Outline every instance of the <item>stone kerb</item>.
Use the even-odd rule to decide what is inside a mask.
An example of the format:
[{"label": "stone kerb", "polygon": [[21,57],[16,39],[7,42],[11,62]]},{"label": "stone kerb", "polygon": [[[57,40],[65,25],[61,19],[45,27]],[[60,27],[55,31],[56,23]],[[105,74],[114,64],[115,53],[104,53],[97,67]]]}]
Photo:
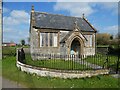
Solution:
[{"label": "stone kerb", "polygon": [[77,71],[77,73],[73,71],[74,72],[66,72],[63,70],[64,71],[60,70],[56,70],[52,69],[42,68],[38,67],[40,68],[37,67],[24,64],[18,61],[17,61],[16,65],[19,69],[20,67],[20,70],[31,74],[35,74],[39,76],[44,76],[57,77],[66,79],[69,78],[79,78],[90,77],[99,75],[108,74],[109,74],[109,70],[105,69],[97,70],[91,70],[81,71]]}]

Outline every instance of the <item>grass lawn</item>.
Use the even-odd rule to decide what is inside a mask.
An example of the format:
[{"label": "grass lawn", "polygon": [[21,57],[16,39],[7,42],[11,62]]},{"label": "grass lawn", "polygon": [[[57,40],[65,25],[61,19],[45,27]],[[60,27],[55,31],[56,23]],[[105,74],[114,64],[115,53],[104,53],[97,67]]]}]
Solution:
[{"label": "grass lawn", "polygon": [[[30,54],[26,54],[26,58],[25,62],[26,64],[35,66],[40,67],[51,68],[51,69],[55,68],[53,69],[69,70],[89,70],[93,69],[86,64],[85,63],[83,64],[78,63],[79,61],[77,62],[71,61],[73,60],[68,60],[66,61],[61,59],[47,60],[35,60],[33,61],[30,56]],[[103,67],[103,64],[105,68],[110,67],[114,68],[115,70],[116,68],[116,66],[118,58],[117,56],[110,55],[108,56],[100,54],[97,54],[93,56],[89,56],[86,58],[84,58],[81,60],[80,61],[85,62],[86,61],[92,64],[98,65],[102,67]],[[108,58],[108,63],[105,63],[107,58]]]},{"label": "grass lawn", "polygon": [[[62,79],[58,78],[44,77],[37,76],[34,74],[28,74],[19,70],[18,69],[16,66],[16,57],[12,54],[10,55],[6,55],[0,63],[2,63],[2,76],[6,78],[19,83],[26,86],[26,87],[31,88],[117,88],[119,87],[118,83],[118,79],[111,77],[113,76],[107,75],[102,75],[94,77],[89,78],[73,79]],[[4,48],[6,52],[6,53],[11,52],[11,49]],[[38,65],[40,65],[39,63]]]},{"label": "grass lawn", "polygon": [[[3,45],[2,50],[3,55],[15,55],[16,51],[16,49],[22,47],[22,46],[9,47],[10,46],[4,47]],[[23,46],[25,48],[29,48],[29,46]]]},{"label": "grass lawn", "polygon": [[[85,60],[88,62],[101,66],[105,65],[103,66],[107,67],[107,64],[109,67],[113,67],[113,65],[115,69],[117,67],[115,67],[117,63],[118,57],[113,55],[108,55],[108,58],[106,55],[98,54],[94,56],[90,56],[84,59]],[[109,64],[105,63],[107,58],[108,59],[108,63]]]},{"label": "grass lawn", "polygon": [[120,87],[118,85],[118,79],[112,77],[108,75],[104,75],[90,78],[76,79],[62,79],[58,78],[44,77],[40,77],[33,74],[28,74],[24,72],[19,71],[16,66],[16,57],[12,56],[11,56],[4,58],[2,62],[2,73],[3,77],[4,77],[17,82],[26,86],[30,88],[49,88],[47,87],[52,88],[116,88]]},{"label": "grass lawn", "polygon": [[15,55],[16,51],[16,47],[2,47],[2,51],[3,55]]},{"label": "grass lawn", "polygon": [[73,61],[71,60],[64,60],[60,59],[46,60],[32,60],[29,54],[26,54],[26,58],[25,63],[29,65],[40,67],[49,68],[53,69],[68,70],[90,70],[91,68],[86,65],[81,64]]},{"label": "grass lawn", "polygon": [[108,47],[110,45],[97,45],[97,47]]}]

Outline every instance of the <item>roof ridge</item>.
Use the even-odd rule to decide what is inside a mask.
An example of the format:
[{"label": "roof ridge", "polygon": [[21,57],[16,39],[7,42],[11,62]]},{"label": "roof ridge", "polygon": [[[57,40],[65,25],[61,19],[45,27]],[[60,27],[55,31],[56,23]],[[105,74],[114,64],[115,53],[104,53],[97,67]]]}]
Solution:
[{"label": "roof ridge", "polygon": [[97,32],[96,28],[85,18],[82,19],[85,20],[94,31]]},{"label": "roof ridge", "polygon": [[67,17],[78,18],[83,19],[81,17],[69,16],[61,14],[54,14],[46,12],[42,12],[36,11],[35,12],[43,14],[47,14],[54,15],[63,16]]}]

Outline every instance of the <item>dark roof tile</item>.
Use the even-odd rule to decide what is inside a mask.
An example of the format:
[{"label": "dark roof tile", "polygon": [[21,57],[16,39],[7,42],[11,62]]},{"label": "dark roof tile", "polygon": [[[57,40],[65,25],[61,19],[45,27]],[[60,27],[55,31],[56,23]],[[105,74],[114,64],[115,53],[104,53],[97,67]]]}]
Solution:
[{"label": "dark roof tile", "polygon": [[35,18],[35,27],[42,28],[46,28],[61,29],[70,30],[70,31],[74,29],[74,24],[77,20],[77,24],[80,29],[80,30],[85,31],[94,31],[92,27],[91,29],[91,27],[84,19],[76,17],[65,16],[61,15],[48,14],[48,13],[35,12],[34,16]]}]

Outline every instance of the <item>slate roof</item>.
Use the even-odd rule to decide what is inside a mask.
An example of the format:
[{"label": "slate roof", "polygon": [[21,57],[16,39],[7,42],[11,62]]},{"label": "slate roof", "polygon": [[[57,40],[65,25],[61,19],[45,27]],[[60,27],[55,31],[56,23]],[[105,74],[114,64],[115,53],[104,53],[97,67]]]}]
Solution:
[{"label": "slate roof", "polygon": [[34,26],[38,28],[45,28],[60,29],[69,30],[70,31],[74,29],[74,25],[76,24],[74,24],[77,20],[77,24],[80,29],[80,30],[85,31],[94,31],[94,29],[88,24],[90,23],[88,23],[82,18],[67,16],[59,15],[55,14],[51,14],[39,12],[34,12],[35,24]]},{"label": "slate roof", "polygon": [[[60,43],[64,43],[69,37],[73,32],[74,31],[70,31],[60,42]],[[83,32],[79,32],[82,34],[86,41],[87,41],[87,38],[81,33]]]}]

